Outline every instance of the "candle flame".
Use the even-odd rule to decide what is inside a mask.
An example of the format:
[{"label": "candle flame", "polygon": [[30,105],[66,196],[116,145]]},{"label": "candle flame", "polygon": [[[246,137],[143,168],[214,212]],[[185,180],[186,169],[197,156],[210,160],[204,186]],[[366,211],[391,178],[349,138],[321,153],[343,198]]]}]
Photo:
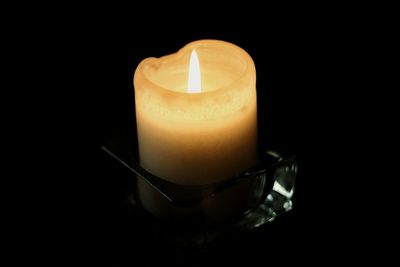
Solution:
[{"label": "candle flame", "polygon": [[188,83],[187,91],[190,93],[200,93],[201,91],[201,79],[200,66],[198,56],[195,50],[192,50],[189,66]]}]

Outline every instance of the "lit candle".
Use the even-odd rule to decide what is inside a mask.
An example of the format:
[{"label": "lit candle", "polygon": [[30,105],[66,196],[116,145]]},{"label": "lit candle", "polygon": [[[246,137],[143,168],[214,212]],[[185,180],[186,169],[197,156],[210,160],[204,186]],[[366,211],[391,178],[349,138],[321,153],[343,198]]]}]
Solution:
[{"label": "lit candle", "polygon": [[[142,61],[137,68],[134,77],[137,130],[138,136],[139,158],[142,167],[153,174],[172,182],[183,185],[201,185],[215,183],[234,176],[254,164],[257,158],[257,140],[256,75],[254,63],[249,55],[242,49],[230,43],[214,40],[201,40],[190,43],[174,54],[158,58],[148,58]],[[167,208],[159,203],[144,183],[138,183],[139,198],[146,209],[156,215],[168,213]]]}]

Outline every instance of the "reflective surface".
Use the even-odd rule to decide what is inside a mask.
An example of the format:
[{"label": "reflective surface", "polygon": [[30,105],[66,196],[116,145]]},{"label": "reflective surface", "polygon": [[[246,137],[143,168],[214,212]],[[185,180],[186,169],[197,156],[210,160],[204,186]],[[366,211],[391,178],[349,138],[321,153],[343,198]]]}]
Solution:
[{"label": "reflective surface", "polygon": [[[264,224],[275,219],[275,217],[292,209],[295,182],[297,171],[297,165],[294,157],[284,157],[274,151],[268,151],[261,155],[257,165],[237,176],[222,182],[209,185],[195,186],[184,186],[171,183],[149,173],[139,166],[133,156],[123,159],[106,147],[102,147],[105,152],[117,160],[132,172],[132,179],[146,183],[160,198],[171,206],[180,210],[191,211],[167,220],[159,220],[142,209],[143,205],[137,197],[137,192],[134,188],[128,198],[133,210],[141,221],[145,221],[150,231],[155,232],[169,242],[179,246],[193,246],[206,244],[227,233],[234,231],[247,231]],[[246,192],[246,196],[241,199],[242,210],[236,209],[229,214],[220,203],[224,195],[237,194],[237,190]],[[201,210],[201,212],[192,212],[192,210]]]}]

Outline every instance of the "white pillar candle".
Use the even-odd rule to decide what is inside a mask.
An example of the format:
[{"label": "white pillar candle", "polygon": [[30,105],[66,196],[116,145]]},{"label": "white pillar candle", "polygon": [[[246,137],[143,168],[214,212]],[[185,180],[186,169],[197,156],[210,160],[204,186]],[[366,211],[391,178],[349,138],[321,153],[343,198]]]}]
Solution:
[{"label": "white pillar candle", "polygon": [[[183,185],[201,185],[215,183],[234,176],[254,164],[257,158],[257,140],[256,75],[254,63],[249,55],[242,49],[230,43],[214,40],[201,40],[190,43],[174,54],[158,58],[148,58],[142,61],[137,68],[134,77],[137,131],[138,135],[139,159],[142,167],[153,174],[172,182]],[[154,195],[148,191],[143,183],[139,183],[138,193],[142,203],[147,210],[156,215],[169,214],[168,208],[159,204]]]}]

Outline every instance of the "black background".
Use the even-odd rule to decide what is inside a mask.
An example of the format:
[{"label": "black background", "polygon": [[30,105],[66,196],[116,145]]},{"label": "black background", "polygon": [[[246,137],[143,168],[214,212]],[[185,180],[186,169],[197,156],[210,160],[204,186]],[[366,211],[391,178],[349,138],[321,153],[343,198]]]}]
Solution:
[{"label": "black background", "polygon": [[[342,255],[353,255],[352,244],[364,236],[349,216],[357,211],[347,197],[351,185],[346,179],[354,169],[348,158],[349,142],[353,149],[357,145],[351,127],[362,120],[358,113],[351,112],[360,89],[355,85],[360,52],[363,48],[358,39],[364,28],[357,24],[325,12],[316,14],[297,12],[270,17],[272,11],[262,14],[225,12],[211,15],[203,13],[200,17],[182,16],[177,23],[170,22],[168,15],[153,19],[138,19],[140,10],[135,10],[137,16],[121,14],[121,21],[117,15],[99,14],[77,26],[67,35],[74,38],[61,37],[60,42],[66,41],[62,48],[65,73],[56,72],[64,79],[62,102],[68,105],[64,128],[68,143],[67,161],[77,161],[78,169],[66,168],[66,178],[62,181],[81,197],[76,205],[71,204],[76,197],[67,192],[64,199],[72,202],[62,219],[67,223],[64,234],[73,238],[72,246],[92,262],[109,263],[113,266],[139,265],[142,260],[148,263],[195,265],[199,266],[212,263],[294,262],[319,263],[321,257],[328,261],[340,261]],[[258,110],[260,137],[270,148],[296,155],[299,163],[294,209],[266,225],[246,235],[231,238],[217,244],[206,252],[185,257],[177,255],[174,247],[167,246],[142,229],[134,219],[126,206],[124,193],[129,185],[129,172],[99,149],[116,130],[133,128],[133,73],[140,61],[151,56],[158,57],[175,52],[187,43],[199,39],[219,39],[234,43],[248,52],[255,62],[257,73]],[[189,21],[194,21],[191,30],[181,26]],[[361,179],[355,174],[352,179]]]},{"label": "black background", "polygon": [[[16,101],[4,113],[12,125],[1,130],[17,139],[3,137],[3,142],[13,153],[3,152],[5,158],[17,161],[1,181],[15,183],[1,188],[13,195],[4,202],[12,211],[11,216],[4,215],[4,223],[13,218],[11,227],[4,227],[11,240],[7,247],[17,249],[11,260],[22,259],[32,263],[32,259],[50,260],[54,267],[71,260],[73,266],[84,262],[89,265],[123,266],[177,263],[199,265],[244,263],[248,265],[257,263],[340,264],[349,260],[347,256],[357,260],[377,257],[381,265],[385,258],[378,254],[379,248],[389,252],[385,242],[375,242],[375,237],[393,238],[394,234],[383,214],[396,214],[390,206],[397,194],[387,194],[394,187],[397,162],[389,164],[391,153],[397,151],[390,137],[397,133],[385,125],[396,125],[397,97],[391,97],[389,90],[397,92],[388,79],[394,75],[396,61],[392,48],[396,36],[394,8],[381,9],[373,3],[334,4],[288,4],[278,7],[245,1],[223,5],[214,1],[191,2],[174,5],[170,0],[163,3],[136,1],[127,6],[109,3],[52,5],[39,3],[19,5],[13,10],[5,8],[4,56],[11,58],[7,71],[16,71],[16,77],[3,75],[11,80],[3,92],[16,94]],[[136,223],[126,207],[124,193],[129,186],[127,171],[106,155],[100,148],[117,129],[133,128],[133,72],[140,61],[149,56],[161,56],[175,52],[188,42],[204,38],[220,39],[239,45],[251,55],[256,65],[260,137],[270,148],[295,154],[299,162],[295,209],[252,233],[220,243],[205,253],[185,259],[177,256],[173,247],[164,245]],[[372,184],[372,190],[367,190],[367,182]]]},{"label": "black background", "polygon": [[[114,33],[109,36],[113,40],[112,44],[100,53],[104,69],[98,79],[102,80],[100,88],[95,88],[104,95],[101,104],[101,141],[106,142],[113,130],[122,126],[128,128],[133,116],[133,73],[138,63],[143,59],[150,56],[157,57],[175,52],[190,41],[201,39],[218,39],[228,41],[238,45],[247,51],[253,58],[257,69],[258,112],[260,133],[259,137],[270,148],[297,155],[299,163],[299,172],[296,190],[297,196],[293,211],[278,218],[272,223],[245,235],[238,237],[228,238],[202,253],[185,255],[177,254],[173,246],[167,246],[145,230],[131,215],[124,202],[124,192],[128,184],[128,174],[123,168],[104,155],[96,168],[100,175],[94,179],[101,183],[100,212],[101,227],[98,233],[104,242],[105,253],[116,263],[129,265],[137,261],[143,260],[149,263],[160,262],[201,265],[212,262],[233,264],[238,261],[261,262],[271,259],[289,261],[299,257],[311,261],[314,253],[330,253],[326,241],[331,239],[328,226],[329,220],[334,220],[333,210],[327,212],[329,193],[329,179],[335,179],[329,171],[328,158],[323,158],[331,148],[330,140],[325,132],[334,130],[334,123],[328,110],[337,92],[335,75],[339,75],[340,70],[335,71],[341,52],[340,46],[329,33],[329,25],[317,26],[291,24],[287,27],[268,25],[250,31],[245,28],[197,28],[193,30],[149,28],[142,32],[132,32]],[[309,253],[296,255],[306,240]]]}]

